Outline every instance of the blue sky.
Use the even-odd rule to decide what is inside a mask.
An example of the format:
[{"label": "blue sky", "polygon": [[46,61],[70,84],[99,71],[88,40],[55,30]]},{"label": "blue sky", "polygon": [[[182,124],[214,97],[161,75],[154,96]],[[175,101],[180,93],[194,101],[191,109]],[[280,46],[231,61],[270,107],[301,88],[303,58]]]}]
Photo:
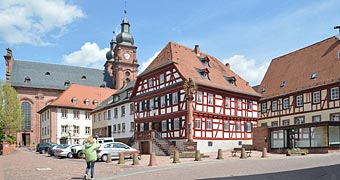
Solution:
[{"label": "blue sky", "polygon": [[[216,57],[224,63],[229,62],[233,70],[253,85],[259,84],[269,64],[272,59],[315,43],[338,34],[339,30],[334,30],[333,26],[340,25],[340,0],[298,0],[288,0],[284,1],[276,0],[187,0],[126,0],[127,17],[131,25],[131,32],[134,37],[141,72],[155,56],[170,40],[192,48],[199,43],[201,51]],[[125,0],[113,0],[109,1],[101,0],[57,0],[53,1],[39,0],[30,1],[20,0],[0,0],[0,49],[2,55],[6,55],[6,48],[11,48],[15,59],[98,68],[102,69],[106,60],[105,55],[109,47],[109,43],[113,36],[113,31],[119,32],[121,20],[124,16]],[[5,65],[4,58],[0,64],[0,79],[5,80]]]}]

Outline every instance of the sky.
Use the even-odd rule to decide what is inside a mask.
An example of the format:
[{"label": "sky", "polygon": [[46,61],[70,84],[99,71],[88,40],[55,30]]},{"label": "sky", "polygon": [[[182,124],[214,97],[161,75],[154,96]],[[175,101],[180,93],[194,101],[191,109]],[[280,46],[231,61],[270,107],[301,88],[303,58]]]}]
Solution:
[{"label": "sky", "polygon": [[[32,1],[22,0],[0,0],[0,51],[2,55],[6,55],[6,49],[10,48],[13,52],[14,59],[103,69],[106,60],[105,55],[109,48],[110,42],[114,36],[113,31],[118,34],[120,30],[120,24],[124,16],[124,9],[131,26],[130,29],[137,47],[137,58],[140,65],[139,72],[141,73],[169,41],[173,41],[193,49],[196,44],[200,46],[201,51],[217,58],[222,62],[230,64],[232,70],[238,74],[253,86],[260,83],[272,59],[289,53],[336,35],[340,32],[333,27],[340,25],[340,0],[237,0],[134,0],[36,0]],[[0,80],[5,80],[5,59],[0,61]]]}]

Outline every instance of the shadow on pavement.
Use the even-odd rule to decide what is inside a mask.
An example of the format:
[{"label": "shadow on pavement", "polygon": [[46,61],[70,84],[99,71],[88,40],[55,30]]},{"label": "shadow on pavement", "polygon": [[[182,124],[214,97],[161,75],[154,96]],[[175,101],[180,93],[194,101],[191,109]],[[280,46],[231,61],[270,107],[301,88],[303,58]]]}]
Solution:
[{"label": "shadow on pavement", "polygon": [[226,177],[199,179],[196,180],[270,180],[322,180],[339,180],[340,178],[340,165],[333,165],[329,166],[324,166],[313,168],[297,170],[280,172],[275,173],[259,174],[240,176]]}]

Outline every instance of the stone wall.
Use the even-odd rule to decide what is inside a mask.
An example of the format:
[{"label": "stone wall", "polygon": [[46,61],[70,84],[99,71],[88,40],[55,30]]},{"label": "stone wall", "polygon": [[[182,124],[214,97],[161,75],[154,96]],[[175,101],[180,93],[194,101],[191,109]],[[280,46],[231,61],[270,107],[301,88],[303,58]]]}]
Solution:
[{"label": "stone wall", "polygon": [[2,149],[3,147],[2,151],[2,155],[6,155],[11,154],[14,150],[16,146],[15,144],[11,144],[7,142],[3,142],[2,145]]},{"label": "stone wall", "polygon": [[270,138],[269,134],[268,127],[261,127],[257,128],[254,128],[253,131],[253,147],[257,150],[262,151],[265,146],[269,151],[269,146]]}]

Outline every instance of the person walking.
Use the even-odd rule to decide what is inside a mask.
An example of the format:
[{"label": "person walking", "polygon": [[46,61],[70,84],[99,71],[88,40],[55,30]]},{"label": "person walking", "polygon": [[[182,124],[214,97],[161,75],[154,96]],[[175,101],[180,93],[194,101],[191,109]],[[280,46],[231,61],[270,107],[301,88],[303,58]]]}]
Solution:
[{"label": "person walking", "polygon": [[96,149],[98,149],[100,145],[97,143],[95,143],[92,137],[93,136],[91,136],[86,139],[84,144],[82,150],[84,153],[87,166],[86,165],[86,170],[84,175],[84,179],[87,180],[88,178],[88,172],[91,168],[91,180],[95,179],[94,178],[94,166],[97,159],[97,156]]}]

